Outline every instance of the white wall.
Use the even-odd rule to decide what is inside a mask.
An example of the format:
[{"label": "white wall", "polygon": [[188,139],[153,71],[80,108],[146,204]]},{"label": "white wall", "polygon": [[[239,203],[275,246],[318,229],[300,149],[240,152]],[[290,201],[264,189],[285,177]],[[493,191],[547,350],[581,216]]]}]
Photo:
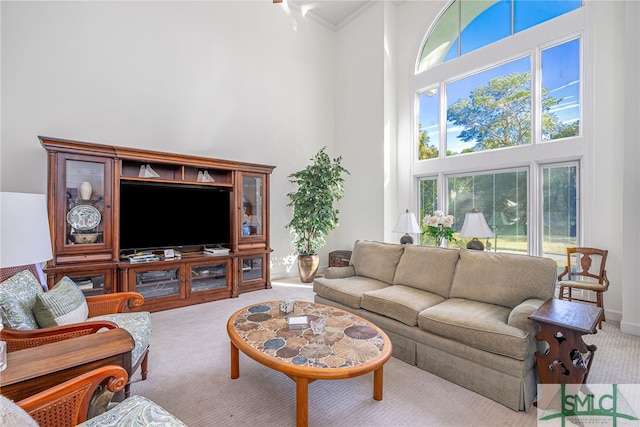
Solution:
[{"label": "white wall", "polygon": [[384,58],[383,44],[384,16],[383,3],[372,6],[338,32],[336,48],[336,152],[345,155],[345,166],[350,172],[345,187],[345,197],[338,206],[341,212],[339,228],[332,234],[334,248],[351,249],[356,239],[383,240],[383,222],[384,202],[382,190],[383,186],[383,177],[381,173],[384,168],[383,145],[384,94],[382,85],[384,74],[383,62]]},{"label": "white wall", "polygon": [[[38,140],[38,135],[276,165],[272,178],[271,212],[273,276],[298,274],[292,263],[290,240],[284,227],[291,215],[285,194],[294,188],[285,177],[304,166],[320,147],[327,145],[329,153],[343,154],[335,148],[335,33],[267,1],[237,2],[2,2],[2,114],[0,184],[2,191],[46,193],[46,155]],[[345,156],[346,165],[358,163]],[[367,67],[380,68],[368,62]]]},{"label": "white wall", "polygon": [[640,242],[640,225],[638,219],[640,215],[640,156],[640,98],[640,47],[640,2],[628,0],[625,4],[625,32],[624,47],[626,68],[624,77],[625,95],[624,99],[625,113],[624,117],[625,123],[623,153],[624,153],[622,194],[624,202],[622,212],[623,217],[622,226],[623,230],[622,239],[623,244],[622,275],[622,308],[621,331],[640,335],[640,288],[638,276],[638,268],[640,264],[640,252],[638,242]]}]

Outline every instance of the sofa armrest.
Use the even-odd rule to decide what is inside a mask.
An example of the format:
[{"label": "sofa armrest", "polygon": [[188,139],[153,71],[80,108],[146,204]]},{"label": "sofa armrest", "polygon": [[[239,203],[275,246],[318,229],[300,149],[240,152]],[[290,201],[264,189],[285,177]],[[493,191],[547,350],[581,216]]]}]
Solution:
[{"label": "sofa armrest", "polygon": [[538,326],[537,323],[529,318],[532,313],[546,301],[539,299],[527,299],[515,307],[514,308],[509,315],[508,320],[509,325],[525,331],[533,335],[537,334],[538,330]]},{"label": "sofa armrest", "polygon": [[517,328],[529,333],[529,339],[536,344],[532,346],[532,350],[544,353],[548,347],[547,343],[543,341],[537,341],[535,337],[541,327],[533,320],[529,319],[529,316],[546,301],[539,299],[527,299],[513,309],[509,315],[508,320],[509,325]]},{"label": "sofa armrest", "polygon": [[334,279],[345,278],[355,276],[355,268],[352,264],[348,266],[338,267],[329,267],[325,272],[324,277],[328,279]]},{"label": "sofa armrest", "polygon": [[140,307],[144,302],[144,297],[140,294],[136,292],[117,292],[98,295],[87,296],[86,300],[89,312],[88,316],[89,318],[103,315],[127,312],[130,307]]},{"label": "sofa armrest", "polygon": [[104,328],[109,329],[115,329],[119,327],[113,322],[109,321],[89,321],[87,322],[77,323],[47,328],[31,330],[17,330],[5,328],[0,331],[0,339],[7,342],[7,352],[11,352],[65,340],[95,333]]}]

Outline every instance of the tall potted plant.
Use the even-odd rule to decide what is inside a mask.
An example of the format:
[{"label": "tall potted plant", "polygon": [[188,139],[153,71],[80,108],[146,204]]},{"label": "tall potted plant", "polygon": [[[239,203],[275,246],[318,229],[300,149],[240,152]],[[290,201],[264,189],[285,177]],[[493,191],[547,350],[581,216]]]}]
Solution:
[{"label": "tall potted plant", "polygon": [[324,246],[326,235],[339,225],[338,217],[339,211],[333,204],[344,196],[344,181],[343,174],[350,174],[341,164],[342,156],[331,159],[323,146],[314,157],[309,160],[313,162],[303,169],[288,176],[289,181],[298,186],[296,191],[288,193],[289,202],[287,206],[293,208],[293,217],[285,227],[289,229],[293,235],[295,250],[298,256],[298,265],[301,282],[309,283],[314,280],[319,263],[318,250]]}]

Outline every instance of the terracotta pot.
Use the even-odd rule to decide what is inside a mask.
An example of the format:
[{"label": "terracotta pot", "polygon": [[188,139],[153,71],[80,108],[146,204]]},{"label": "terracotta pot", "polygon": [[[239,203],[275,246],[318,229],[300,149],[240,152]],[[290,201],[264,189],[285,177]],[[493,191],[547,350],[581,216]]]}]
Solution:
[{"label": "terracotta pot", "polygon": [[298,267],[300,280],[304,283],[309,283],[313,282],[317,272],[319,265],[319,255],[315,254],[311,255],[298,255]]}]

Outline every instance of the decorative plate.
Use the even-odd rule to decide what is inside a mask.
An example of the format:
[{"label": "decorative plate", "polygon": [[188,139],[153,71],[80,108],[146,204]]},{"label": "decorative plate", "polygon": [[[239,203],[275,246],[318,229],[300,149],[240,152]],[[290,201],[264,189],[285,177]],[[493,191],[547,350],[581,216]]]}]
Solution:
[{"label": "decorative plate", "polygon": [[93,229],[98,226],[101,220],[101,215],[98,209],[90,205],[78,205],[69,210],[67,216],[67,220],[70,226],[79,231],[87,231]]}]

